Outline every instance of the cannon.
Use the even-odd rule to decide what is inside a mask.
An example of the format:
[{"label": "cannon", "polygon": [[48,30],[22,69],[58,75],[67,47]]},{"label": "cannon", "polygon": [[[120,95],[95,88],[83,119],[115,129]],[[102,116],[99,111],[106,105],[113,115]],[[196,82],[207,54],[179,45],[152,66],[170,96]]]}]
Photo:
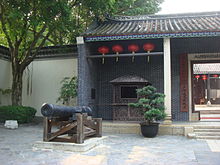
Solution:
[{"label": "cannon", "polygon": [[[102,135],[102,119],[100,118],[92,118],[92,110],[90,107],[86,106],[62,106],[50,104],[43,104],[41,108],[41,112],[44,117],[44,129],[43,140],[47,142],[53,141],[60,142],[64,142],[83,143],[85,139],[92,136],[99,137],[103,136]],[[52,129],[53,126],[55,126],[59,129]],[[52,131],[55,130],[55,132]]]},{"label": "cannon", "polygon": [[41,108],[41,112],[44,117],[52,118],[56,117],[57,118],[72,117],[72,120],[74,120],[76,119],[75,116],[76,113],[87,113],[88,116],[92,116],[92,109],[90,107],[86,106],[62,106],[50,104],[45,104],[47,103],[43,104]]}]

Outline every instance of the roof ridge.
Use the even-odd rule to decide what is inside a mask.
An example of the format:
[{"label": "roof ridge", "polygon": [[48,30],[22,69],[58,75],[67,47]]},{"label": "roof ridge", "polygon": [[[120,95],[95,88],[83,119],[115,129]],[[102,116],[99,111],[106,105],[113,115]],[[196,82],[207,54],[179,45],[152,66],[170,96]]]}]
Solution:
[{"label": "roof ridge", "polygon": [[211,12],[204,12],[188,13],[171,14],[161,14],[159,15],[155,14],[147,15],[131,16],[122,16],[118,15],[110,17],[105,18],[110,21],[122,22],[125,21],[139,21],[148,20],[167,19],[184,18],[190,18],[207,17],[216,16],[220,15],[220,11],[215,11]]}]

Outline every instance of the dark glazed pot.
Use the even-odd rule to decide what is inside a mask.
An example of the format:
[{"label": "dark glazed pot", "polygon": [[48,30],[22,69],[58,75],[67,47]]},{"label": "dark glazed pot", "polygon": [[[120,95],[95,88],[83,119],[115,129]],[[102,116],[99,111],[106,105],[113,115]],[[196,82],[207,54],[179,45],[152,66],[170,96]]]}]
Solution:
[{"label": "dark glazed pot", "polygon": [[155,137],[158,133],[159,125],[159,123],[150,123],[152,124],[144,123],[140,123],[141,128],[141,132],[144,137],[148,137],[151,138]]}]

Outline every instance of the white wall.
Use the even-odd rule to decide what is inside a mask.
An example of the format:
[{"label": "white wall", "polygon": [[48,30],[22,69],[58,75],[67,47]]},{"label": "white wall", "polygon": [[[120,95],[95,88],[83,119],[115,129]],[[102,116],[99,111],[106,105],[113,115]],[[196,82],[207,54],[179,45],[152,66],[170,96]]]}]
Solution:
[{"label": "white wall", "polygon": [[[0,88],[3,89],[11,88],[11,63],[9,61],[2,59],[0,59]],[[11,101],[10,95],[4,95],[4,97],[1,93],[0,96],[0,105],[8,105],[12,102]]]},{"label": "white wall", "polygon": [[[77,73],[77,58],[69,58],[65,59],[48,59],[36,60],[29,65],[29,72],[28,74],[28,69],[25,70],[23,77],[23,105],[30,106],[31,106],[37,109],[37,113],[36,116],[41,116],[41,114],[40,109],[43,103],[46,103],[59,104],[55,102],[59,96],[59,92],[61,85],[60,81],[65,77],[71,77],[75,75],[76,77]],[[27,92],[28,76],[29,78],[29,95]],[[31,93],[31,89],[32,87],[32,91]]]}]

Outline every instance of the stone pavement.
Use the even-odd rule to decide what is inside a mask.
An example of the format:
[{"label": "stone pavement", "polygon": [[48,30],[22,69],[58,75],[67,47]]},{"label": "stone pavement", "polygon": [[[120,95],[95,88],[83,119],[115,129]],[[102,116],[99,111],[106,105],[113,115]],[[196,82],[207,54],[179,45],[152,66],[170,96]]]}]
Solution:
[{"label": "stone pavement", "polygon": [[71,152],[55,150],[34,150],[32,147],[35,141],[42,140],[42,125],[21,125],[18,129],[14,130],[5,129],[2,124],[0,127],[0,165],[85,165],[151,165],[220,165],[220,140],[200,140],[190,139],[180,136],[158,136],[155,138],[145,138],[139,135],[131,134],[104,134],[108,136],[101,145],[89,151],[82,153]]}]

